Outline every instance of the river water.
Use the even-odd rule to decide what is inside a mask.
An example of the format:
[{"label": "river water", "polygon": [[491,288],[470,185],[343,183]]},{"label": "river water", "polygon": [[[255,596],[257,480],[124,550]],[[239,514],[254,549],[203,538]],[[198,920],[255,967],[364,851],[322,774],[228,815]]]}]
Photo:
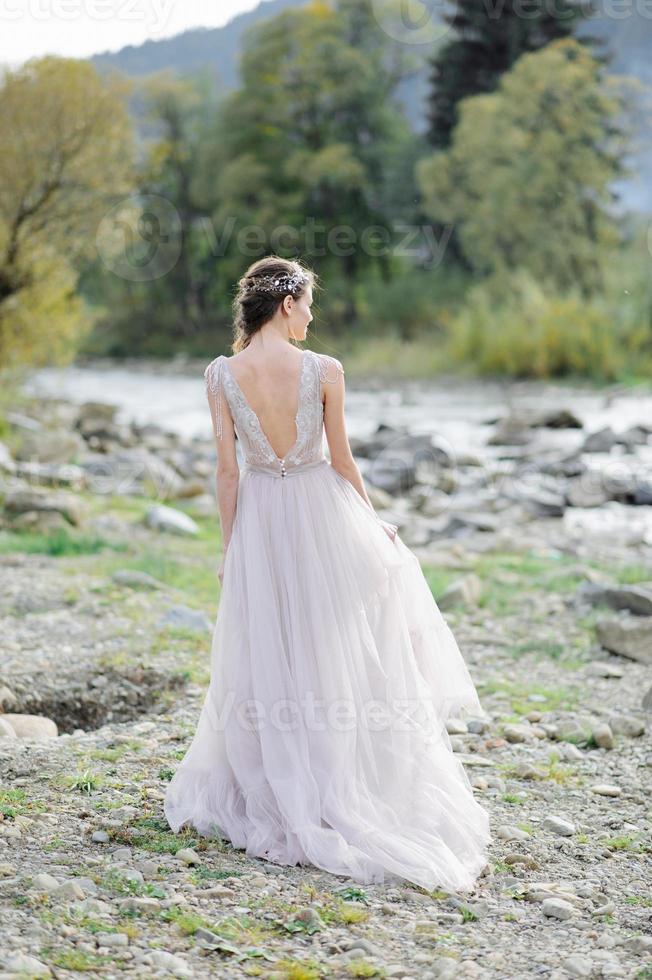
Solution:
[{"label": "river water", "polygon": [[[347,376],[346,405],[347,426],[350,437],[364,439],[372,435],[380,423],[405,428],[415,435],[427,433],[454,458],[470,454],[492,470],[508,465],[521,454],[520,447],[487,446],[496,422],[509,414],[531,409],[570,409],[584,425],[582,429],[538,430],[537,446],[544,457],[553,458],[579,449],[588,434],[609,425],[617,434],[640,422],[652,426],[652,383],[629,388],[616,385],[601,387],[532,381],[469,380],[446,376],[423,382],[386,383],[376,378],[366,382]],[[168,365],[144,368],[100,365],[42,369],[32,377],[26,390],[76,402],[103,401],[118,406],[118,422],[154,423],[185,438],[199,437],[212,438],[211,422],[205,394],[202,366],[193,371]],[[571,508],[586,530],[615,533],[620,526],[638,530],[641,522],[652,543],[652,507],[624,507],[611,501],[605,508]],[[610,453],[593,453],[583,456],[592,468],[616,479],[635,470],[652,478],[652,441],[628,454],[619,445]]]}]

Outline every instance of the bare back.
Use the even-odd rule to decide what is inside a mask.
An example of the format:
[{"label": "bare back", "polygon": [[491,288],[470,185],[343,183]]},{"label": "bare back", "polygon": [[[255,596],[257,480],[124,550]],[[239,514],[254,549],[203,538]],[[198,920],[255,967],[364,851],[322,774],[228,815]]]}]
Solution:
[{"label": "bare back", "polygon": [[296,419],[299,409],[299,390],[303,359],[303,351],[288,344],[282,344],[283,349],[275,352],[271,356],[261,351],[245,350],[229,359],[229,368],[248,404],[256,415],[272,449],[279,458],[284,458],[295,444],[297,437]]}]

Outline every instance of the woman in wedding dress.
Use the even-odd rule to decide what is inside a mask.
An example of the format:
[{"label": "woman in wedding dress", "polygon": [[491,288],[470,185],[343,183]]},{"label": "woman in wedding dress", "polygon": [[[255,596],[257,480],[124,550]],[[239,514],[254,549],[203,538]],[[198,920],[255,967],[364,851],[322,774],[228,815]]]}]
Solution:
[{"label": "woman in wedding dress", "polygon": [[[271,255],[254,263],[239,282],[233,357],[217,356],[206,368],[205,379],[217,450],[217,490],[224,554],[218,573],[222,588],[212,641],[211,677],[194,737],[167,790],[163,811],[173,832],[188,824],[204,837],[221,837],[251,856],[286,865],[312,865],[363,883],[405,880],[428,889],[470,890],[486,863],[490,838],[488,814],[475,798],[463,765],[453,754],[445,723],[450,716],[485,715],[460,650],[433,597],[417,559],[397,533],[397,527],[378,518],[349,447],[344,418],[345,372],[338,358],[296,346],[307,335],[316,276],[299,264]],[[323,453],[325,431],[330,459]]]}]

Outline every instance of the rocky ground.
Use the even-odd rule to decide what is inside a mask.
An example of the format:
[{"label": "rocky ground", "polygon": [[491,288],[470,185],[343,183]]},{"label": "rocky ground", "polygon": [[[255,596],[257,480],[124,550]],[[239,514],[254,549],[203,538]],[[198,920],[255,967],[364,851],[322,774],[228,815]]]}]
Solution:
[{"label": "rocky ground", "polygon": [[[377,496],[422,561],[424,571],[468,662],[489,719],[451,721],[449,735],[491,820],[493,838],[487,865],[471,893],[456,895],[395,881],[367,886],[311,868],[285,868],[248,858],[225,842],[169,832],[161,810],[165,787],[192,736],[208,679],[211,630],[217,606],[218,529],[210,492],[210,447],[170,447],[140,479],[133,475],[136,450],[121,449],[132,466],[122,485],[101,485],[101,444],[111,424],[89,414],[69,440],[59,431],[57,459],[47,459],[45,434],[33,434],[28,461],[10,437],[4,456],[3,519],[0,547],[0,977],[78,976],[343,978],[347,977],[480,978],[652,977],[652,744],[652,547],[645,541],[572,539],[558,516],[527,508],[495,509],[483,527],[475,516],[447,531],[423,506],[423,483],[399,500]],[[150,432],[148,454],[168,443],[160,433]],[[95,454],[80,467],[76,460],[83,440]],[[160,506],[160,487],[167,482],[173,507]],[[155,501],[146,478],[159,482]],[[13,422],[24,434],[28,416]]]}]

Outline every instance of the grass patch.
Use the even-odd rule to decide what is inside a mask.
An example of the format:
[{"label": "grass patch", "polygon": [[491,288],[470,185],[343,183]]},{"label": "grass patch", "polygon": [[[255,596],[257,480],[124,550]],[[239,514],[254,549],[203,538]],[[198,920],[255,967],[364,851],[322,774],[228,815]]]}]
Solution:
[{"label": "grass patch", "polygon": [[382,967],[373,964],[363,959],[356,959],[346,965],[346,972],[348,976],[359,978],[374,977],[381,977],[385,976],[385,972]]},{"label": "grass patch", "polygon": [[0,553],[5,554],[21,553],[28,554],[43,554],[55,557],[93,555],[107,550],[116,551],[126,551],[126,545],[118,542],[112,542],[101,536],[75,532],[62,528],[49,534],[6,530],[0,531]]},{"label": "grass patch", "polygon": [[345,901],[357,901],[368,905],[368,896],[364,890],[355,886],[348,886],[334,890],[337,897]]},{"label": "grass patch", "polygon": [[211,926],[203,917],[195,913],[189,912],[178,907],[171,907],[163,912],[161,917],[164,921],[174,924],[180,933],[185,936],[192,936],[201,928],[210,930]]},{"label": "grass patch", "polygon": [[11,820],[20,815],[28,815],[43,812],[48,808],[39,801],[33,801],[29,799],[25,791],[21,789],[15,789],[0,787],[0,819]]},{"label": "grass patch", "polygon": [[285,958],[276,961],[273,965],[273,972],[285,980],[318,980],[325,975],[323,967],[316,960],[304,960]]},{"label": "grass patch", "polygon": [[89,769],[85,769],[70,775],[63,775],[61,778],[61,783],[70,790],[77,791],[84,794],[91,795],[104,785],[104,779],[102,775]]},{"label": "grass patch", "polygon": [[460,905],[458,910],[462,916],[463,922],[472,922],[478,920],[478,916],[474,909],[470,906],[465,904]]},{"label": "grass patch", "polygon": [[348,903],[340,898],[335,898],[334,900],[323,905],[319,906],[318,910],[324,922],[330,925],[348,925],[360,923],[368,920],[370,914],[366,909],[357,907],[355,903]]},{"label": "grass patch", "polygon": [[191,876],[196,884],[208,881],[219,881],[227,878],[242,877],[244,873],[238,870],[222,869],[212,869],[204,867],[198,867],[193,871]]},{"label": "grass patch", "polygon": [[652,844],[640,833],[615,836],[601,841],[604,847],[610,850],[617,851],[624,851],[636,853],[645,853],[652,852]]},{"label": "grass patch", "polygon": [[152,853],[167,854],[175,854],[183,848],[191,848],[197,851],[207,849],[210,843],[214,846],[220,843],[218,840],[201,837],[193,834],[190,828],[183,828],[176,835],[164,819],[153,817],[140,817],[125,827],[108,829],[112,841],[135,847]]},{"label": "grass patch", "polygon": [[274,936],[278,935],[278,927],[272,920],[264,923],[247,914],[240,916],[230,916],[222,919],[210,926],[212,931],[222,938],[240,947],[247,946],[259,946]]},{"label": "grass patch", "polygon": [[[478,682],[478,689],[482,695],[501,694],[509,701],[512,711],[519,716],[524,715],[534,710],[546,711],[559,710],[572,710],[577,706],[578,696],[576,692],[567,688],[546,688],[539,685],[526,685],[505,679],[496,678]],[[544,700],[528,701],[529,695],[536,695]]]},{"label": "grass patch", "polygon": [[629,905],[649,908],[652,907],[652,897],[646,896],[636,896],[633,895],[625,897],[625,903]]},{"label": "grass patch", "polygon": [[49,961],[52,965],[61,969],[80,973],[89,972],[106,972],[107,960],[111,963],[111,957],[74,949],[57,951],[54,955],[49,951],[41,951],[41,957],[42,961]]},{"label": "grass patch", "polygon": [[115,896],[126,897],[146,897],[162,899],[166,897],[164,890],[158,885],[146,882],[142,883],[132,879],[116,870],[110,870],[96,879],[97,885]]}]

